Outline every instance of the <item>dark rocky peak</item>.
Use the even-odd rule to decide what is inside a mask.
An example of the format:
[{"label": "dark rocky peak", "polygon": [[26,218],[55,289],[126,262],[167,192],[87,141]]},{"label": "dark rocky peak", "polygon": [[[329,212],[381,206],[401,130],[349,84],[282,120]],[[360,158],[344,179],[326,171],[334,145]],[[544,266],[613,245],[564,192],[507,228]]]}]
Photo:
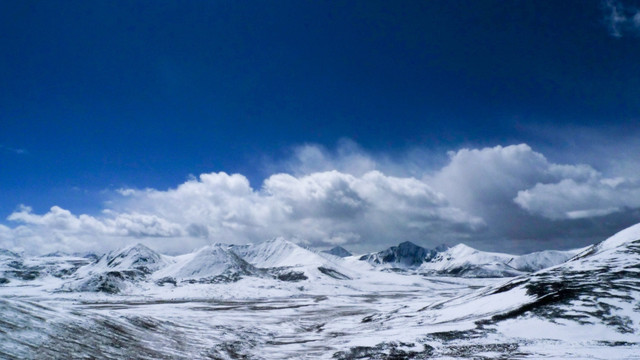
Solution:
[{"label": "dark rocky peak", "polygon": [[375,264],[387,264],[400,265],[408,267],[416,267],[429,260],[435,256],[437,252],[434,250],[427,249],[408,241],[396,245],[380,252],[364,255],[359,260],[368,261]]},{"label": "dark rocky peak", "polygon": [[345,257],[352,256],[352,253],[340,246],[337,246],[333,248],[332,249],[323,251],[325,253],[340,257]]}]

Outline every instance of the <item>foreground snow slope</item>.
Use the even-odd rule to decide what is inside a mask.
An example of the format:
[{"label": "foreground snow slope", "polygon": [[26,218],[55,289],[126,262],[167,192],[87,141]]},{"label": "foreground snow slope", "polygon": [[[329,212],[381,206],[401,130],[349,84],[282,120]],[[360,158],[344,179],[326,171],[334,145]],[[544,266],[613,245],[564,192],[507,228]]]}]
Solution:
[{"label": "foreground snow slope", "polygon": [[[389,313],[379,313],[371,318],[372,328],[385,329],[378,333],[379,339],[388,339],[406,340],[409,332],[434,347],[454,347],[472,343],[489,348],[491,344],[502,344],[500,352],[518,348],[520,356],[569,358],[573,357],[618,358],[638,358],[640,352],[640,224],[623,231],[597,245],[587,248],[568,262],[464,295],[424,305],[414,304]],[[406,332],[400,337],[396,330],[402,326]]]}]

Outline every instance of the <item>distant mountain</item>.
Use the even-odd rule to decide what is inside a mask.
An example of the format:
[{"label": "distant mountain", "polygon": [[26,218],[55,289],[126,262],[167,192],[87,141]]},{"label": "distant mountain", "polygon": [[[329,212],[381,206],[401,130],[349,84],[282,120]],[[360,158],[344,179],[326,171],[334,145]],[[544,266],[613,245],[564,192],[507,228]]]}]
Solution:
[{"label": "distant mountain", "polygon": [[250,275],[257,275],[259,272],[256,268],[225,247],[218,245],[210,245],[200,249],[193,253],[175,257],[172,259],[173,263],[163,269],[156,272],[153,277],[161,283],[166,282],[186,281],[190,282],[213,283],[237,281],[243,276]]},{"label": "distant mountain", "polygon": [[336,262],[335,258],[331,259],[311,250],[302,247],[282,238],[274,238],[261,243],[241,246],[234,246],[230,249],[251,264],[259,268],[269,268],[272,273],[278,278],[282,280],[294,279],[295,280],[305,280],[308,278],[329,277],[337,279],[349,279],[353,277],[350,270],[341,263]]},{"label": "distant mountain", "polygon": [[[304,248],[282,238],[275,238],[258,244],[242,245],[210,245],[191,253],[178,256],[164,256],[141,244],[132,245],[106,254],[93,261],[89,259],[57,253],[39,257],[24,258],[9,251],[0,252],[0,284],[43,279],[50,275],[64,280],[61,290],[119,293],[130,287],[139,287],[144,283],[154,282],[158,285],[188,283],[213,283],[234,282],[249,276],[275,279],[282,281],[310,281],[330,278],[338,280],[361,278],[361,271],[370,271],[359,266],[355,258],[343,259],[351,254],[340,246],[326,252],[318,252]],[[361,256],[359,259],[380,268],[432,276],[487,277],[513,277],[559,264],[574,256],[579,251],[545,251],[520,256],[480,251],[462,244],[450,248],[444,245],[433,249],[426,249],[410,242],[404,242],[382,251]]]},{"label": "distant mountain", "polygon": [[118,293],[132,284],[144,280],[152,273],[167,266],[171,263],[168,258],[139,243],[104,255],[94,262],[78,269],[74,275],[74,280],[67,283],[63,286],[63,290],[74,291],[105,292],[110,293]]},{"label": "distant mountain", "polygon": [[577,254],[581,250],[559,251],[544,251],[520,256],[500,253],[485,252],[460,244],[450,248],[445,245],[440,246],[435,249],[426,249],[409,242],[405,242],[383,251],[362,256],[360,260],[388,268],[415,271],[427,275],[441,275],[471,277],[512,277],[535,271],[562,263]]},{"label": "distant mountain", "polygon": [[462,244],[459,244],[455,246],[438,253],[419,267],[418,271],[422,273],[470,277],[508,277],[521,275],[524,273],[508,264],[514,259],[514,255],[487,252],[483,252]]},{"label": "distant mountain", "polygon": [[261,243],[242,246],[235,246],[230,249],[248,262],[257,267],[264,268],[296,266],[320,263],[325,260],[317,254],[300,246],[282,238],[278,237],[265,241]]},{"label": "distant mountain", "polygon": [[95,263],[90,265],[86,270],[95,272],[102,271],[113,271],[136,270],[145,274],[149,274],[168,265],[169,261],[162,255],[142,244],[139,243],[119,250],[113,251],[100,257]]},{"label": "distant mountain", "polygon": [[25,257],[21,255],[4,249],[0,249],[0,284],[4,284],[16,281],[32,281],[38,279],[43,279],[49,277],[63,278],[73,273],[80,267],[89,263],[89,260],[69,255]]},{"label": "distant mountain", "polygon": [[585,247],[581,249],[577,249],[565,251],[549,250],[541,251],[515,257],[507,264],[521,271],[529,272],[533,272],[559,264],[563,263],[586,249]]},{"label": "distant mountain", "polygon": [[399,244],[398,246],[394,246],[382,251],[361,256],[360,260],[369,262],[373,264],[387,264],[393,267],[406,268],[414,268],[429,260],[437,254],[438,251],[426,249],[408,241]]},{"label": "distant mountain", "polygon": [[20,257],[20,255],[16,253],[6,249],[0,249],[0,259],[7,258],[16,258]]},{"label": "distant mountain", "polygon": [[345,257],[352,256],[352,253],[340,246],[337,246],[329,250],[326,250],[322,251],[322,252],[336,256],[341,257]]}]

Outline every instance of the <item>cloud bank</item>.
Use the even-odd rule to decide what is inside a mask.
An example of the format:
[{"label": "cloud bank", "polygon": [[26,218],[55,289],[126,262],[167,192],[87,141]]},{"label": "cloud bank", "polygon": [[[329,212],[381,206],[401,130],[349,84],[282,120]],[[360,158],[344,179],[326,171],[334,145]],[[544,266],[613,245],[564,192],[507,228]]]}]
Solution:
[{"label": "cloud bank", "polygon": [[100,215],[76,214],[55,205],[45,214],[35,214],[30,207],[23,206],[6,218],[13,227],[0,225],[0,247],[31,252],[103,250],[139,241],[152,243],[156,249],[178,253],[214,242],[244,243],[261,241],[278,235],[312,247],[326,247],[339,244],[353,249],[372,250],[410,240],[430,247],[443,243],[465,242],[484,249],[510,251],[529,251],[541,248],[582,246],[592,242],[594,237],[608,235],[627,223],[640,221],[640,180],[623,177],[608,177],[587,164],[556,164],[526,144],[475,149],[464,148],[451,152],[444,166],[433,170],[425,162],[418,177],[418,161],[411,161],[412,169],[407,171],[407,156],[395,163],[387,157],[378,157],[368,154],[351,141],[332,152],[314,144],[296,148],[291,159],[285,162],[288,171],[269,175],[258,188],[253,188],[245,176],[220,172],[203,174],[168,190],[127,188],[118,190]]}]

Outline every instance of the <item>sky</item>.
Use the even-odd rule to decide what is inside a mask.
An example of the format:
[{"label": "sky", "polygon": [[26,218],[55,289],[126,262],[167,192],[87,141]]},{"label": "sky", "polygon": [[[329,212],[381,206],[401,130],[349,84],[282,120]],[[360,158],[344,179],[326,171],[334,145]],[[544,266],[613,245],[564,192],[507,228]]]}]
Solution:
[{"label": "sky", "polygon": [[248,243],[279,236],[319,250],[338,245],[357,252],[374,251],[407,240],[426,247],[462,242],[482,250],[521,253],[545,249],[567,249],[589,245],[640,221],[640,26],[640,1],[373,1],[25,1],[0,3],[0,247],[32,253],[102,251],[140,241],[164,252],[181,253],[213,242]]}]

